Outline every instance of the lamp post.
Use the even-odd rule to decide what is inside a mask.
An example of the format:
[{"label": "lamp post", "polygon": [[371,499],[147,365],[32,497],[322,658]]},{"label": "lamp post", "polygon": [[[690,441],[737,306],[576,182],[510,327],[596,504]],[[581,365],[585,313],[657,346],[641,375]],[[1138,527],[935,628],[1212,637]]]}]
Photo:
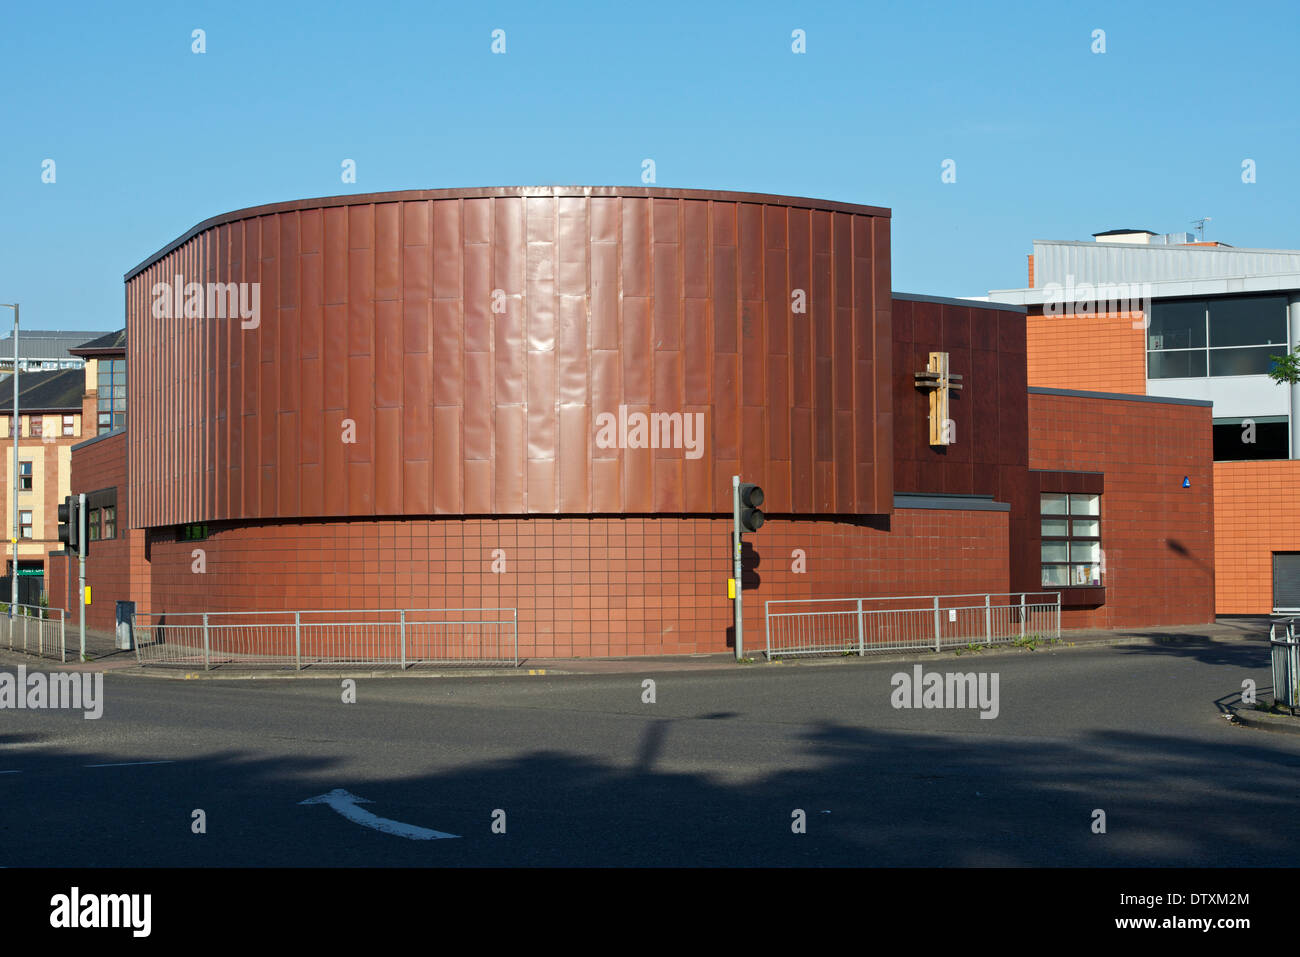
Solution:
[{"label": "lamp post", "polygon": [[14,617],[18,599],[18,579],[19,507],[19,430],[20,426],[18,377],[19,371],[19,304],[0,304],[1,307],[14,309],[14,359],[12,372],[13,392],[13,408],[11,422],[11,432],[13,440],[13,483],[12,538],[11,601],[9,607],[10,618]]}]

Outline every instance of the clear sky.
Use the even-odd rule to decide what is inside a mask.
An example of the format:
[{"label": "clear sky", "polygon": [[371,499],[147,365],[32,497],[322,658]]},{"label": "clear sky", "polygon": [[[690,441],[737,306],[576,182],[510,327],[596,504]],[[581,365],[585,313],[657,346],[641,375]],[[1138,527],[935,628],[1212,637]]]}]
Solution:
[{"label": "clear sky", "polygon": [[[640,185],[643,158],[656,161],[657,185],[801,195],[891,207],[894,290],[956,297],[1023,285],[1032,239],[1086,239],[1097,230],[1134,226],[1172,233],[1210,215],[1206,236],[1239,246],[1300,248],[1300,3],[1284,2],[928,3],[574,3],[310,2],[5,2],[0,22],[0,301],[22,303],[24,327],[106,329],[123,326],[123,273],[210,215],[258,204],[341,193],[463,186],[553,184]],[[493,29],[505,30],[506,54],[491,53]],[[356,184],[340,181],[345,158],[357,163]],[[806,32],[806,54],[791,52],[794,29]],[[194,29],[206,32],[206,53],[192,53]],[[1255,160],[1256,183],[1241,182],[1245,159]],[[956,183],[941,182],[942,163],[955,161]],[[46,159],[54,159],[54,183],[41,182]],[[1105,53],[1094,53],[1094,30],[1104,30]]]}]

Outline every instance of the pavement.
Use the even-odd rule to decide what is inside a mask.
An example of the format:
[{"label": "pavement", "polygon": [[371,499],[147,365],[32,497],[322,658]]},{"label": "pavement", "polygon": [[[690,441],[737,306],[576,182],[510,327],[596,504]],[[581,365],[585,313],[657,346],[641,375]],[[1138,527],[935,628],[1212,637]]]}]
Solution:
[{"label": "pavement", "polygon": [[[0,664],[39,660],[50,670],[110,672],[145,677],[191,680],[330,679],[346,676],[379,678],[532,677],[544,675],[606,675],[638,673],[650,668],[660,672],[707,672],[779,664],[786,668],[864,665],[870,663],[925,660],[971,656],[969,651],[953,648],[937,653],[926,649],[869,653],[863,657],[838,655],[789,657],[768,663],[757,644],[748,653],[754,656],[749,662],[737,662],[732,652],[699,654],[594,658],[524,658],[517,669],[508,664],[491,666],[431,664],[412,665],[404,671],[394,665],[311,665],[298,672],[291,667],[220,664],[207,671],[187,665],[139,665],[134,651],[117,650],[114,635],[87,631],[86,645],[87,662],[52,662],[0,648]],[[1211,624],[1107,630],[1098,629],[1063,631],[1058,645],[1040,644],[1038,648],[1072,649],[1112,645],[1150,645],[1177,644],[1189,647],[1227,641],[1267,641],[1270,618],[1263,616],[1224,617]],[[986,646],[980,657],[1031,653],[1028,649],[1008,644]]]}]

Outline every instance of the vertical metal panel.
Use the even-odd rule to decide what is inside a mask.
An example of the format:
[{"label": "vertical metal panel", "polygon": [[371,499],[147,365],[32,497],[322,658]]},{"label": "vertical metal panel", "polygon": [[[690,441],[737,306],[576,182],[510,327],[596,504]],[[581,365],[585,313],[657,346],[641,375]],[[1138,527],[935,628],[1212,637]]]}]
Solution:
[{"label": "vertical metal panel", "polygon": [[1273,609],[1293,609],[1300,608],[1300,553],[1288,552],[1273,552]]},{"label": "vertical metal panel", "polygon": [[[883,513],[892,509],[893,448],[887,212],[866,207],[750,195],[649,189],[527,188],[386,194],[287,204],[235,213],[203,225],[129,275],[127,296],[131,405],[132,524],[152,526],[226,518],[307,518],[324,515],[634,512],[682,513],[725,510],[730,473],[738,469],[766,486],[772,512]],[[260,283],[261,315],[255,328],[234,317],[154,317],[151,288],[178,275],[184,282]],[[675,415],[666,436],[684,447],[682,427],[696,411],[703,416],[702,454],[683,448],[601,448],[596,429],[612,418],[616,433],[631,413]],[[791,311],[796,288],[806,311]]]}]

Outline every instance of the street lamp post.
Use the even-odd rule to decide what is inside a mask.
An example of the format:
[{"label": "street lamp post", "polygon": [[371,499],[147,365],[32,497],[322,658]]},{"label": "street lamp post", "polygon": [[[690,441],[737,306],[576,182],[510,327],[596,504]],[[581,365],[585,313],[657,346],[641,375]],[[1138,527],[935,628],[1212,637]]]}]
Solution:
[{"label": "street lamp post", "polygon": [[13,466],[12,553],[10,619],[14,618],[18,601],[18,572],[19,560],[18,555],[19,533],[19,430],[20,426],[19,409],[19,386],[18,381],[19,367],[19,304],[0,304],[0,307],[12,308],[14,313],[14,359],[12,372],[13,392],[13,408],[11,422],[11,431],[13,442]]}]

